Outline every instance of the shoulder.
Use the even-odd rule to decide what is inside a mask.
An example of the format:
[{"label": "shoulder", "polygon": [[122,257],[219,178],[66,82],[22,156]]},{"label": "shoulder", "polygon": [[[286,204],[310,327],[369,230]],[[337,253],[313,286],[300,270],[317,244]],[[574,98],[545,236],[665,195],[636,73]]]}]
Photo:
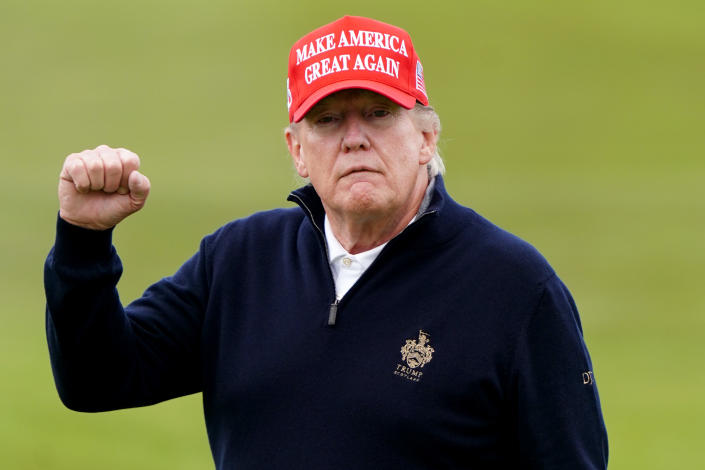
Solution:
[{"label": "shoulder", "polygon": [[229,222],[219,229],[216,233],[222,234],[240,231],[263,231],[272,230],[276,228],[282,229],[294,225],[298,225],[304,217],[304,213],[299,207],[294,208],[278,208],[254,213],[246,217]]},{"label": "shoulder", "polygon": [[480,231],[483,235],[482,240],[484,251],[498,263],[505,264],[514,270],[541,280],[545,280],[553,276],[554,272],[546,259],[534,245],[514,234],[494,224],[483,217],[478,215]]},{"label": "shoulder", "polygon": [[[532,283],[543,283],[552,277],[555,273],[543,255],[530,243],[498,226],[472,209],[458,203],[448,194],[442,178],[437,178],[434,198],[430,207],[438,215],[436,223],[428,224],[426,235],[440,245],[446,245],[455,257],[448,260],[461,260],[471,272],[480,273],[489,279],[499,280],[516,279]],[[450,239],[453,243],[445,243]]]},{"label": "shoulder", "polygon": [[465,251],[471,258],[471,262],[481,270],[488,279],[510,279],[519,282],[537,285],[543,284],[556,273],[543,255],[529,242],[495,224],[472,209],[452,203],[454,207],[450,212],[460,228],[457,234],[456,243],[462,245]]},{"label": "shoulder", "polygon": [[271,247],[275,240],[281,240],[289,234],[295,234],[299,229],[305,217],[300,208],[280,208],[255,213],[246,217],[229,222],[204,238],[203,244],[214,249],[223,249],[234,244],[238,246],[246,247],[250,249],[258,247]]}]

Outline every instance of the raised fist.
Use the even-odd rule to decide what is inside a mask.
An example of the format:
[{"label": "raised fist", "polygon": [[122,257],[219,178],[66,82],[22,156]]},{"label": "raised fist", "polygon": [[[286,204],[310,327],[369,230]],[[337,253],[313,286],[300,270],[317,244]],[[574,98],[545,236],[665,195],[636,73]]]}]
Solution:
[{"label": "raised fist", "polygon": [[102,144],[94,149],[67,155],[60,175],[58,191],[60,207],[60,217],[71,224],[94,230],[105,230],[114,226],[126,217],[143,207],[150,190],[150,182],[148,178],[137,171],[140,164],[138,155],[123,148],[114,149]]}]

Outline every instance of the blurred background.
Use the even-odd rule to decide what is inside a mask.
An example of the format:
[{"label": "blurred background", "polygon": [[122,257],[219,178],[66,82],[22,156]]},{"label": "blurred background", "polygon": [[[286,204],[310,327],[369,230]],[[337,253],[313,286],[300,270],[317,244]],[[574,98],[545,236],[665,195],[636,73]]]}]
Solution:
[{"label": "blurred background", "polygon": [[337,2],[90,0],[1,0],[0,5],[0,134],[2,227],[0,237],[0,467],[10,469],[180,469],[213,468],[198,394],[143,409],[84,415],[64,409],[55,392],[44,335],[43,260],[53,244],[58,173],[65,155],[101,144],[127,147],[138,153],[154,188],[145,209],[116,228],[115,243],[126,268],[119,287],[124,302],[134,299],[154,280],[170,274],[197,249],[200,238],[228,221],[266,208],[291,206],[284,198],[298,184],[282,138],[287,117],[284,98],[288,47],[304,33],[346,14],[370,16],[410,30],[424,66],[428,93],[444,124],[441,147],[447,166],[446,186],[456,199],[538,247],[572,291],[581,312],[586,340],[592,355],[610,439],[610,469],[705,468],[705,131],[705,4],[699,0],[541,2],[472,0],[440,2],[359,0],[346,7]]}]

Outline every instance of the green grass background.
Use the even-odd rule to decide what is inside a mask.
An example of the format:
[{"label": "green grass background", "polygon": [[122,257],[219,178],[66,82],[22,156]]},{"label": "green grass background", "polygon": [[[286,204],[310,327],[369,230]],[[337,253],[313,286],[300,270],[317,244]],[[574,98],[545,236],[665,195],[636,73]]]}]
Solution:
[{"label": "green grass background", "polygon": [[282,137],[286,116],[284,89],[288,48],[300,35],[345,13],[372,16],[410,30],[425,66],[427,90],[444,123],[441,145],[448,169],[447,186],[455,198],[536,245],[572,290],[582,314],[586,340],[593,358],[611,443],[611,469],[705,468],[705,244],[705,4],[701,1],[512,1],[388,2],[360,0],[345,8],[338,2],[87,0],[1,0],[0,5],[0,197],[3,221],[0,239],[0,467],[10,469],[191,469],[212,467],[198,395],[147,408],[91,415],[64,410],[54,390],[44,335],[43,261],[53,242],[58,171],[66,154],[105,143],[139,152],[154,187],[146,208],[116,229],[115,242],[126,268],[119,286],[124,301],[137,297],[148,284],[172,272],[195,250],[201,237],[229,220],[263,209],[284,205],[288,191],[298,185]]}]

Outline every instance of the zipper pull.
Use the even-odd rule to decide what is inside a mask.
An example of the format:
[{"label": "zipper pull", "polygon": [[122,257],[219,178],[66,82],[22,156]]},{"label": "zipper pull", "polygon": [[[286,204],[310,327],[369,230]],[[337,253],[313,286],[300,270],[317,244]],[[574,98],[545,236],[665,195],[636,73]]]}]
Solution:
[{"label": "zipper pull", "polygon": [[339,299],[337,299],[330,305],[328,321],[328,326],[334,326],[336,322],[337,313],[339,301]]}]

